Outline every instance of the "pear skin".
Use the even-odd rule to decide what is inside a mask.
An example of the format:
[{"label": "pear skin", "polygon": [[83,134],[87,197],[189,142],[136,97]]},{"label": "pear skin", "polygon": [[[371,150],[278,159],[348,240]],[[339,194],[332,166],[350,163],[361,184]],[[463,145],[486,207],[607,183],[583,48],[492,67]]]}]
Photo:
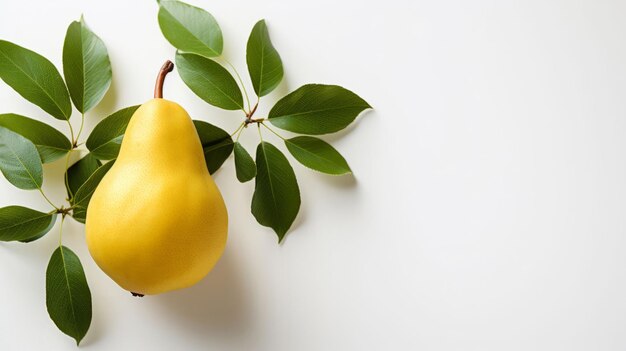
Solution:
[{"label": "pear skin", "polygon": [[117,160],[96,189],[89,203],[86,220],[86,240],[91,255],[100,268],[121,287],[138,295],[157,294],[194,285],[210,272],[223,253],[227,238],[228,217],[223,199],[207,169],[200,140],[190,117],[179,104],[156,97],[142,105],[132,116],[126,131]]}]

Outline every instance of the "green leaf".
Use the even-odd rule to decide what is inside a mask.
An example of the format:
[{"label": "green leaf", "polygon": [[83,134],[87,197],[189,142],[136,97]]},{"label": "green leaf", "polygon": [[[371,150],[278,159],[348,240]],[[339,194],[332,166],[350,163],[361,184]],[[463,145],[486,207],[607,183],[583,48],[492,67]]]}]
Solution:
[{"label": "green leaf", "polygon": [[224,140],[216,144],[205,147],[203,149],[208,170],[209,170],[210,174],[214,174],[221,166],[229,156],[232,152],[233,148],[233,144],[232,140]]},{"label": "green leaf", "polygon": [[240,90],[235,80],[229,72],[219,64],[212,60],[195,54],[185,54],[177,53],[175,58],[179,74],[186,85],[199,97],[211,105],[228,110],[232,110],[243,109],[243,98]]},{"label": "green leaf", "polygon": [[47,309],[51,319],[62,332],[75,339],[77,346],[86,334],[90,326],[92,315],[92,304],[90,291],[81,262],[77,255],[65,246],[60,246],[55,250],[50,259],[46,273],[46,301]]},{"label": "green leaf", "polygon": [[63,71],[72,100],[77,109],[82,113],[86,112],[99,103],[111,85],[112,71],[107,49],[102,40],[87,27],[82,16],[80,20],[71,23],[67,30],[63,50]]},{"label": "green leaf", "polygon": [[36,147],[43,163],[49,163],[65,155],[72,147],[71,143],[66,136],[54,128],[44,123],[27,117],[15,114],[0,114],[0,127],[4,127],[30,140]]},{"label": "green leaf", "polygon": [[71,115],[71,106],[68,92],[59,72],[48,59],[32,51],[7,41],[0,40],[0,78],[27,100],[41,108],[57,119],[68,119]]},{"label": "green leaf", "polygon": [[296,218],[300,206],[300,192],[294,172],[286,157],[274,146],[267,142],[262,142],[257,146],[256,159],[257,173],[251,211],[260,225],[271,227],[277,233],[280,243]]},{"label": "green leaf", "polygon": [[346,161],[340,153],[329,144],[318,138],[307,136],[300,136],[289,139],[285,139],[285,143],[290,153],[303,165],[317,171],[329,174],[339,175],[352,172]]},{"label": "green leaf", "polygon": [[116,158],[118,154],[125,131],[130,120],[135,111],[141,106],[136,105],[119,110],[104,119],[93,129],[86,142],[86,146],[95,157],[102,160],[107,160]]},{"label": "green leaf", "polygon": [[73,196],[78,190],[98,168],[102,165],[101,162],[90,153],[82,158],[71,166],[67,171],[66,175],[68,180],[67,185],[69,187],[67,190],[69,198],[72,198]]},{"label": "green leaf", "polygon": [[48,226],[38,234],[28,238],[20,240],[19,241],[23,243],[27,243],[35,241],[41,238],[47,234],[53,227],[56,221],[57,215],[56,213],[52,213],[54,214],[50,214],[51,218],[51,220]]},{"label": "green leaf", "polygon": [[316,135],[336,132],[348,126],[364,110],[371,107],[368,103],[352,92],[339,86],[333,85],[308,84],[287,95],[276,103],[269,113],[269,121],[274,125],[282,129],[298,133]]},{"label": "green leaf", "polygon": [[198,133],[203,149],[206,163],[208,169],[211,174],[215,173],[222,165],[232,152],[233,148],[233,141],[230,135],[222,129],[203,121],[195,120],[193,122]]},{"label": "green leaf", "polygon": [[75,206],[75,208],[72,213],[72,217],[79,222],[84,223],[86,218],[86,212],[91,198],[100,182],[113,165],[115,161],[111,161],[99,167],[84,183],[76,192],[74,197],[71,200],[71,204]]},{"label": "green leaf", "polygon": [[46,234],[51,229],[55,222],[56,218],[56,213],[44,213],[24,207],[18,206],[9,206],[0,208],[0,241],[31,241],[39,238]]},{"label": "green leaf", "polygon": [[195,53],[207,57],[213,57],[221,55],[223,48],[223,40],[221,30],[216,20],[211,14],[204,10],[179,1],[169,1],[163,0],[159,2],[158,22],[162,32],[166,39],[176,48],[185,52]]},{"label": "green leaf", "polygon": [[236,175],[238,180],[243,183],[248,181],[252,179],[256,176],[256,166],[254,161],[250,155],[246,150],[239,142],[234,142],[234,156],[236,171]]},{"label": "green leaf", "polygon": [[270,39],[268,30],[264,20],[260,20],[253,28],[248,40],[246,56],[248,68],[252,83],[257,96],[264,96],[273,91],[283,78],[283,68],[281,59],[278,53],[273,46]]},{"label": "green leaf", "polygon": [[36,148],[34,144],[29,140],[18,134],[4,127],[0,127],[0,170],[9,182],[18,188],[27,190],[41,188],[43,180],[43,174],[42,163]]}]

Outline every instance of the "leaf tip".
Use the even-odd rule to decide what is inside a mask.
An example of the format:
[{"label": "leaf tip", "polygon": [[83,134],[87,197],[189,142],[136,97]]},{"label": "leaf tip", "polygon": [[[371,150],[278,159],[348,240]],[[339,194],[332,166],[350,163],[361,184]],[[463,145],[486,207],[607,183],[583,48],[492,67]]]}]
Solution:
[{"label": "leaf tip", "polygon": [[280,231],[281,232],[277,231],[276,232],[276,233],[278,237],[278,244],[282,244],[283,241],[285,237],[286,232]]},{"label": "leaf tip", "polygon": [[274,231],[277,236],[278,240],[277,243],[280,244],[281,244],[284,239],[289,228],[286,228],[286,229],[279,225],[270,226],[270,228]]}]

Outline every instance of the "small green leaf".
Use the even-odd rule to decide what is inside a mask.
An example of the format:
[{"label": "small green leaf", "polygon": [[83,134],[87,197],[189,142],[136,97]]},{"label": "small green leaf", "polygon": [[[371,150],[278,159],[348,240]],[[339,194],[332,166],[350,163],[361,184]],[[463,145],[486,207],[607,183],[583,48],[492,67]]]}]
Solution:
[{"label": "small green leaf", "polygon": [[236,171],[236,175],[238,180],[243,183],[248,181],[252,179],[256,176],[256,166],[254,161],[250,155],[246,150],[239,142],[234,142],[234,156]]},{"label": "small green leaf", "polygon": [[221,166],[230,155],[233,149],[233,144],[232,139],[228,139],[220,142],[216,144],[204,147],[203,149],[208,170],[209,170],[210,174],[214,174]]},{"label": "small green leaf", "polygon": [[317,171],[329,174],[338,175],[352,172],[346,161],[340,153],[329,144],[318,138],[307,136],[300,136],[289,139],[285,139],[285,143],[290,153],[303,165]]},{"label": "small green leaf", "polygon": [[86,146],[95,157],[102,160],[107,160],[116,158],[119,152],[123,137],[128,124],[134,112],[138,109],[140,105],[136,105],[119,110],[104,119],[93,129],[86,142]]},{"label": "small green leaf", "polygon": [[56,218],[56,213],[44,213],[24,207],[18,206],[9,206],[0,208],[0,241],[33,241],[43,236],[51,229],[55,222]]},{"label": "small green leaf", "polygon": [[25,239],[19,240],[19,241],[23,243],[27,243],[35,241],[41,238],[47,234],[53,227],[56,221],[57,215],[56,213],[52,213],[51,215],[50,213],[51,219],[51,220],[48,226],[38,234],[34,236]]},{"label": "small green leaf", "polygon": [[43,180],[43,174],[42,163],[36,148],[34,144],[29,140],[18,134],[4,127],[0,127],[0,170],[9,182],[18,188],[27,190],[41,188]]},{"label": "small green leaf", "polygon": [[264,96],[273,91],[283,78],[283,68],[281,59],[278,53],[271,43],[268,30],[264,20],[260,20],[253,28],[248,40],[246,56],[248,68],[252,83],[257,96]]},{"label": "small green leaf", "polygon": [[63,71],[72,100],[78,111],[85,113],[99,103],[111,85],[112,71],[107,49],[102,40],[87,27],[81,16],[81,20],[72,22],[67,30],[63,50]]},{"label": "small green leaf", "polygon": [[27,100],[41,108],[57,119],[68,119],[71,115],[71,106],[68,92],[59,72],[48,59],[32,51],[7,41],[0,40],[0,78]]},{"label": "small green leaf", "polygon": [[36,147],[43,163],[49,163],[65,155],[72,147],[71,143],[66,136],[54,128],[44,123],[27,117],[15,114],[0,114],[0,127],[4,127],[30,140]]},{"label": "small green leaf", "polygon": [[100,182],[113,165],[115,161],[111,161],[99,167],[76,192],[71,202],[75,207],[72,213],[72,217],[79,222],[84,223],[86,218],[86,214],[89,203],[92,196]]},{"label": "small green leaf", "polygon": [[195,53],[207,57],[213,57],[221,55],[223,48],[223,40],[221,30],[216,20],[211,14],[204,10],[179,1],[171,1],[163,0],[159,2],[158,22],[162,32],[166,39],[176,48],[185,52]]},{"label": "small green leaf", "polygon": [[233,148],[233,141],[230,135],[223,130],[213,125],[203,121],[195,120],[193,122],[198,133],[203,149],[206,163],[208,169],[211,174],[215,173],[222,165],[232,152]]},{"label": "small green leaf", "polygon": [[262,142],[257,146],[256,159],[257,173],[251,211],[260,225],[271,227],[277,233],[280,243],[296,218],[301,202],[298,184],[293,170],[286,157],[274,146],[267,142]]},{"label": "small green leaf", "polygon": [[90,153],[82,158],[71,166],[67,171],[66,175],[68,180],[67,185],[69,187],[67,190],[70,200],[78,190],[98,168],[102,165],[101,162]]},{"label": "small green leaf", "polygon": [[212,60],[195,54],[185,54],[177,53],[175,59],[179,74],[186,85],[199,97],[211,105],[228,110],[232,110],[243,109],[243,98],[240,90],[235,80],[229,72],[219,64]]},{"label": "small green leaf", "polygon": [[77,255],[65,246],[60,246],[55,250],[50,259],[46,273],[46,301],[47,309],[51,319],[62,332],[75,339],[77,346],[86,334],[90,326],[92,315],[92,304],[90,291],[81,262]]},{"label": "small green leaf", "polygon": [[282,129],[298,133],[316,135],[336,132],[348,126],[364,109],[371,108],[368,103],[352,92],[339,86],[333,85],[309,84],[299,88],[278,101],[271,110],[269,114],[269,121],[274,125]]}]

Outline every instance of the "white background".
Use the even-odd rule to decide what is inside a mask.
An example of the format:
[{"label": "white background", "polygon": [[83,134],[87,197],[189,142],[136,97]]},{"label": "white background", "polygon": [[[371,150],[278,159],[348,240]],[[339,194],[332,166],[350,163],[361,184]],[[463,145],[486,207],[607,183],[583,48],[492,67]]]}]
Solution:
[{"label": "white background", "polygon": [[[375,107],[345,132],[326,137],[347,157],[356,178],[322,176],[294,164],[303,197],[301,212],[283,245],[277,245],[274,233],[256,223],[249,210],[254,183],[238,184],[231,158],[216,177],[230,212],[230,237],[224,257],[209,276],[193,288],[158,296],[131,298],[96,267],[85,248],[83,226],[69,219],[63,242],[80,255],[93,293],[93,323],[80,348],[97,350],[626,350],[626,220],[626,104],[626,2],[614,0],[458,1],[194,1],[213,13],[223,27],[226,55],[247,79],[244,50],[249,30],[258,19],[266,17],[273,42],[283,58],[286,77],[277,92],[262,100],[261,117],[281,95],[309,82],[340,84],[358,93]],[[83,13],[89,26],[106,42],[114,69],[113,89],[88,117],[88,130],[111,111],[150,99],[156,71],[175,51],[159,33],[155,1],[3,1],[0,7],[0,37],[42,53],[61,68],[61,49],[67,25]],[[0,350],[74,350],[73,340],[56,330],[45,309],[44,274],[48,259],[57,244],[58,228],[34,244],[0,244]],[[182,104],[194,118],[206,120],[233,131],[241,116],[208,106],[185,87],[175,72],[166,81],[165,96]],[[0,112],[17,112],[45,121],[66,132],[68,127],[22,99],[4,84],[0,84]],[[20,204],[43,210],[48,208],[37,192],[16,190],[3,177],[0,181],[0,205]],[[45,166],[45,190],[58,203],[63,200],[62,161]],[[243,137],[244,144],[252,151],[259,137],[249,131]]]}]

